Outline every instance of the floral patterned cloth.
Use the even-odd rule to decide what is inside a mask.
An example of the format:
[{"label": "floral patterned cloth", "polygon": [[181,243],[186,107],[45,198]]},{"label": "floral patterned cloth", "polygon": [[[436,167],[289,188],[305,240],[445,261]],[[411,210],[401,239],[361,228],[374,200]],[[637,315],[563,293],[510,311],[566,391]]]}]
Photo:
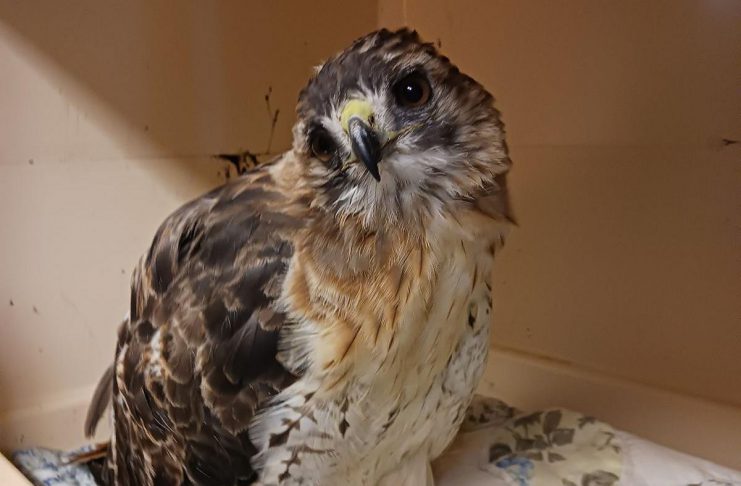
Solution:
[{"label": "floral patterned cloth", "polygon": [[437,486],[662,486],[741,486],[741,473],[655,444],[623,431],[613,429],[610,425],[583,414],[561,409],[549,409],[525,414],[496,399],[476,395],[470,406],[459,435],[446,453],[433,464]]},{"label": "floral patterned cloth", "polygon": [[482,465],[487,470],[497,469],[504,470],[518,486],[611,486],[619,484],[621,469],[621,447],[612,427],[591,417],[561,409],[552,409],[514,417],[492,431]]}]

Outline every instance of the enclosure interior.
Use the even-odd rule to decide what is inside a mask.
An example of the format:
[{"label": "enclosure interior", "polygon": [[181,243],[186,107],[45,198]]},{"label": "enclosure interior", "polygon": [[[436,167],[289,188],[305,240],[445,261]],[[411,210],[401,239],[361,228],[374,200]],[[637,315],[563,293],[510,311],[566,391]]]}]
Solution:
[{"label": "enclosure interior", "polygon": [[83,414],[95,383],[112,358],[117,326],[127,310],[130,273],[162,219],[181,204],[235,175],[232,165],[214,155],[244,151],[278,153],[289,148],[297,94],[317,64],[355,38],[378,27],[412,26],[494,94],[504,119],[513,166],[510,182],[517,222],[495,266],[493,346],[482,390],[525,408],[559,405],[590,413],[638,435],[735,468],[741,468],[741,355],[739,234],[741,198],[741,116],[741,10],[736,0],[594,2],[413,0],[278,2],[237,1],[198,3],[144,2],[0,2],[0,449],[5,451],[31,444],[65,447],[81,444]]}]

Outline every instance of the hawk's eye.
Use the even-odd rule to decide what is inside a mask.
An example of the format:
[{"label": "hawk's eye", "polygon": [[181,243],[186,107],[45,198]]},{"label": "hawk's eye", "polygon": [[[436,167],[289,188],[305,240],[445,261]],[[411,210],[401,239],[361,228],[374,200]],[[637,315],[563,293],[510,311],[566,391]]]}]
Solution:
[{"label": "hawk's eye", "polygon": [[393,92],[398,103],[403,107],[412,108],[420,107],[426,104],[429,100],[431,96],[431,88],[429,83],[423,75],[418,73],[414,73],[404,77],[393,86]]},{"label": "hawk's eye", "polygon": [[310,146],[312,154],[318,159],[323,162],[326,162],[332,159],[336,150],[336,147],[334,142],[330,135],[325,130],[320,129],[313,132],[310,136]]}]

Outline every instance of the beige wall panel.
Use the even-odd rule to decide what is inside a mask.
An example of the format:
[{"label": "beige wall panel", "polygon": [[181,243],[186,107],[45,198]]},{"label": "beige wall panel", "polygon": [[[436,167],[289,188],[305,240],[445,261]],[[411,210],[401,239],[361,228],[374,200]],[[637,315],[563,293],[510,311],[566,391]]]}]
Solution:
[{"label": "beige wall panel", "polygon": [[611,374],[720,401],[741,404],[739,303],[741,267],[738,256],[738,237],[741,177],[738,154],[728,150],[666,149],[604,147],[565,147],[557,148],[515,148],[512,153],[519,165],[511,178],[520,227],[513,231],[507,246],[497,262],[495,297],[498,304],[493,338],[500,345],[552,357]]},{"label": "beige wall panel", "polygon": [[741,140],[741,3],[732,0],[696,1],[497,1],[407,0],[401,4],[406,20],[494,93],[506,123],[514,165],[511,180],[515,211],[521,226],[513,232],[497,266],[495,343],[502,346],[571,362],[575,365],[741,406],[741,259],[738,255],[741,241],[741,144],[723,146],[722,138]]},{"label": "beige wall panel", "polygon": [[607,0],[531,1],[503,0],[405,0],[406,22],[419,30],[428,40],[441,43],[444,51],[465,71],[484,83],[495,94],[509,129],[509,143],[514,146],[611,145],[666,145],[675,147],[720,145],[722,138],[741,138],[741,92],[738,88],[741,77],[741,6],[737,0],[628,0],[615,2]]}]

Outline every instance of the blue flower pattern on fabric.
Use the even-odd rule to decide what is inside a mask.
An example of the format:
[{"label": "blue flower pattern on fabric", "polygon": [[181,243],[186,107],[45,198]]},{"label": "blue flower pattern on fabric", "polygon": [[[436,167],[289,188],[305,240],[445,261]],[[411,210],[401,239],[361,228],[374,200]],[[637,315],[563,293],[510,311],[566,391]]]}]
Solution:
[{"label": "blue flower pattern on fabric", "polygon": [[529,486],[529,480],[532,476],[534,465],[532,461],[525,457],[514,455],[510,455],[500,459],[495,463],[496,467],[503,469],[515,480],[517,481],[519,486]]}]

